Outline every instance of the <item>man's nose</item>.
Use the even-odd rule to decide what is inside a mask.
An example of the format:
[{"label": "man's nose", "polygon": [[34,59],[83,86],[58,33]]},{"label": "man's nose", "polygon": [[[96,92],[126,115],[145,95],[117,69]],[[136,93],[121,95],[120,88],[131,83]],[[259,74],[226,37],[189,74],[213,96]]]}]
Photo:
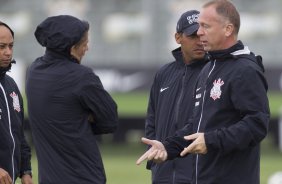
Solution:
[{"label": "man's nose", "polygon": [[200,26],[197,32],[197,35],[200,36],[204,33],[203,32],[201,26]]},{"label": "man's nose", "polygon": [[13,48],[9,47],[8,45],[5,49],[4,54],[7,55],[12,55],[13,51]]}]

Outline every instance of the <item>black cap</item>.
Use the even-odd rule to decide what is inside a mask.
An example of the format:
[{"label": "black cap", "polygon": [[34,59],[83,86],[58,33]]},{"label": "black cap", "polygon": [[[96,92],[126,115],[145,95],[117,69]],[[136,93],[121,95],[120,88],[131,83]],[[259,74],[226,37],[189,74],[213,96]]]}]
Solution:
[{"label": "black cap", "polygon": [[182,14],[177,23],[176,32],[179,33],[185,33],[187,35],[191,35],[197,31],[199,27],[198,20],[199,14],[200,12],[196,10],[191,10]]}]

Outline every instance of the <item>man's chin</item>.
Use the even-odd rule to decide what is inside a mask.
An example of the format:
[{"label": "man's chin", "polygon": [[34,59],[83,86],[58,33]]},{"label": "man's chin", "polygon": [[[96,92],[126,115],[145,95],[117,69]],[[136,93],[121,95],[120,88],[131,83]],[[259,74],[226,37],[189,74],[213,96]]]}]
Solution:
[{"label": "man's chin", "polygon": [[211,50],[212,49],[208,46],[204,46],[205,53],[206,52],[207,52]]},{"label": "man's chin", "polygon": [[194,55],[193,60],[202,60],[204,58],[204,54],[200,54],[198,55]]},{"label": "man's chin", "polygon": [[200,57],[198,58],[204,57],[205,53],[205,51],[203,50],[198,50],[193,53],[194,57]]},{"label": "man's chin", "polygon": [[10,62],[6,62],[8,63],[1,63],[0,66],[1,68],[5,68],[9,66],[10,64]]}]

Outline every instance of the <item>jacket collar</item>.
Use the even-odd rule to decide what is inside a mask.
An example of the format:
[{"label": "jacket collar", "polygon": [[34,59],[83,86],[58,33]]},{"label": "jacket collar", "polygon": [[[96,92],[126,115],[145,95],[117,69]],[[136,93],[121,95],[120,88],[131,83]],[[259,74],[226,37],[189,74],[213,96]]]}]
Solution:
[{"label": "jacket collar", "polygon": [[245,54],[250,54],[248,47],[245,47],[241,41],[238,41],[236,44],[231,47],[227,49],[217,51],[213,51],[207,52],[205,57],[209,60],[215,60],[222,61],[229,58],[234,58],[234,56]]},{"label": "jacket collar", "polygon": [[78,63],[79,65],[79,61],[77,59],[70,55],[64,52],[57,51],[52,49],[46,48],[46,49],[45,53],[44,58],[46,58],[46,60],[50,62],[54,61],[53,57],[54,58],[56,58],[65,60],[69,60],[71,62]]},{"label": "jacket collar", "polygon": [[183,57],[182,50],[181,52],[181,47],[179,47],[177,48],[172,51],[172,54],[175,59],[177,64],[181,66],[193,66],[200,65],[204,63],[205,63],[207,62],[203,59],[204,60],[195,60],[191,63],[189,64],[185,64]]},{"label": "jacket collar", "polygon": [[4,67],[0,67],[0,79],[2,79],[5,75],[8,70],[9,72],[12,66],[12,64],[16,63],[16,61],[14,60],[12,60],[8,67],[2,68]]},{"label": "jacket collar", "polygon": [[262,57],[259,55],[254,55],[254,53],[252,53],[246,45],[245,47],[241,41],[238,41],[235,45],[227,49],[219,51],[215,51],[207,52],[205,56],[205,59],[209,61],[214,60],[220,61],[224,61],[229,58],[236,58],[243,57],[248,59],[251,61],[255,62],[261,69],[264,73],[264,68],[262,60]]},{"label": "jacket collar", "polygon": [[235,56],[237,55],[248,54],[249,55],[251,53],[248,47],[249,46],[244,46],[244,48],[243,49],[232,52],[231,54]]}]

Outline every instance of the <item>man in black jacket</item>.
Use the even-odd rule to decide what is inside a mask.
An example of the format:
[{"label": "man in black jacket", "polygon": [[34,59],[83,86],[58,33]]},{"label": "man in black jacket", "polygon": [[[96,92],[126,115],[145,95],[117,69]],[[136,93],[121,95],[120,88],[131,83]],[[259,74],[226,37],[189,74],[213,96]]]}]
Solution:
[{"label": "man in black jacket", "polygon": [[[194,105],[193,100],[193,91],[196,80],[205,63],[203,59],[204,57],[204,52],[203,47],[196,33],[199,27],[197,22],[199,11],[193,10],[183,13],[177,23],[175,37],[176,42],[182,46],[172,51],[175,61],[164,65],[156,74],[154,82],[151,89],[147,115],[145,126],[145,136],[150,139],[155,139],[161,141],[163,141],[166,137],[174,135],[177,130],[183,127],[190,117]],[[179,184],[183,183],[188,184],[191,182],[192,170],[192,156],[186,156],[188,157],[176,159],[159,164],[157,164],[148,161],[147,168],[152,171],[152,183],[157,184],[164,183],[175,184]]]},{"label": "man in black jacket", "polygon": [[38,159],[39,173],[39,184],[102,184],[106,183],[106,178],[102,160],[96,140],[95,135],[100,134],[111,133],[116,130],[118,121],[117,110],[117,105],[108,93],[104,89],[98,76],[93,73],[92,69],[81,65],[81,61],[85,53],[88,49],[88,36],[89,24],[72,16],[66,15],[55,16],[49,17],[36,27],[35,36],[37,40],[46,50],[44,55],[36,59],[29,68],[27,73],[26,90],[31,128],[36,151]]},{"label": "man in black jacket", "polygon": [[24,136],[24,115],[23,102],[21,94],[15,82],[6,72],[10,70],[11,66],[14,61],[12,60],[14,41],[14,33],[10,27],[6,24],[0,21],[0,183],[10,184],[14,184],[17,178],[17,177],[21,177],[22,184],[32,184],[31,171],[31,162],[30,164],[31,155],[30,148],[27,143]]},{"label": "man in black jacket", "polygon": [[[199,35],[210,61],[203,69],[199,76],[195,90],[195,106],[191,122],[183,129],[178,132],[175,136],[168,138],[162,143],[156,140],[142,139],[147,144],[152,145],[151,149],[139,158],[136,164],[140,164],[142,160],[147,159],[159,162],[188,154],[194,154],[194,166],[193,183],[204,184],[214,183],[223,184],[259,184],[260,172],[260,142],[264,139],[267,134],[269,119],[270,115],[267,94],[267,82],[263,74],[264,70],[260,57],[256,57],[242,42],[237,40],[240,24],[240,16],[234,5],[229,0],[215,0],[209,2],[204,5],[200,14],[199,19],[200,28],[197,33]],[[184,137],[188,141],[183,141],[183,135],[189,135]]]}]

